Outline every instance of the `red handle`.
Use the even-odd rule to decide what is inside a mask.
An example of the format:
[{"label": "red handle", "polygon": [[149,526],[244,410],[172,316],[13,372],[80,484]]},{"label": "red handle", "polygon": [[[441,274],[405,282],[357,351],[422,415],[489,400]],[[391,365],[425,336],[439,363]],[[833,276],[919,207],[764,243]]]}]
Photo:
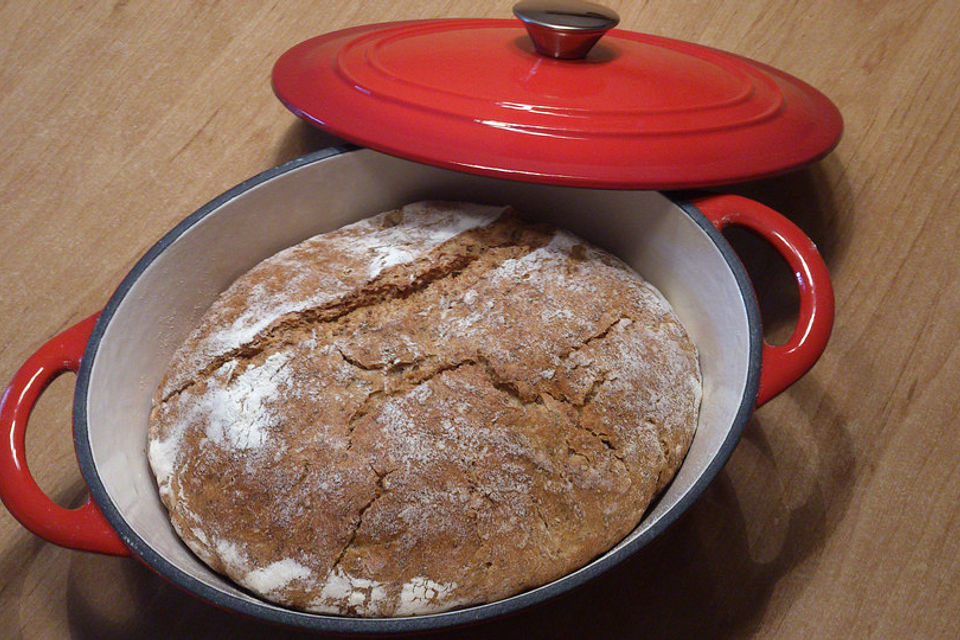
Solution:
[{"label": "red handle", "polygon": [[720,230],[731,225],[743,226],[755,232],[772,244],[793,270],[800,292],[799,318],[792,337],[783,345],[771,345],[764,341],[760,382],[756,405],[760,406],[790,386],[810,369],[824,351],[832,329],[834,314],[834,297],[829,273],[813,242],[793,223],[777,212],[752,200],[734,195],[712,195],[692,200],[693,204]]},{"label": "red handle", "polygon": [[25,457],[25,433],[30,414],[40,395],[55,378],[66,371],[78,371],[85,347],[98,317],[99,313],[82,321],[50,340],[28,359],[15,375],[0,401],[0,498],[14,517],[32,532],[50,542],[66,547],[117,555],[129,555],[129,551],[90,497],[81,508],[68,509],[55,504],[40,488],[30,473]]}]

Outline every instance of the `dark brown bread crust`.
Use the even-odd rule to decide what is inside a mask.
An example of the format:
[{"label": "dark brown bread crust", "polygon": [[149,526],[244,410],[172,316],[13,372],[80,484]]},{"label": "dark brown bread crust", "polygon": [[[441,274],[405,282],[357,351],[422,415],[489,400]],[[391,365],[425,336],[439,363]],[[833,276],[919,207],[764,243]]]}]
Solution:
[{"label": "dark brown bread crust", "polygon": [[208,564],[266,599],[301,609],[347,615],[386,616],[421,614],[499,599],[563,576],[610,548],[636,526],[653,496],[672,478],[694,435],[701,386],[695,349],[664,299],[617,259],[553,227],[525,224],[498,208],[451,203],[418,203],[307,241],[260,264],[221,295],[174,360],[157,393],[150,428],[150,459],[174,526],[189,547]]}]

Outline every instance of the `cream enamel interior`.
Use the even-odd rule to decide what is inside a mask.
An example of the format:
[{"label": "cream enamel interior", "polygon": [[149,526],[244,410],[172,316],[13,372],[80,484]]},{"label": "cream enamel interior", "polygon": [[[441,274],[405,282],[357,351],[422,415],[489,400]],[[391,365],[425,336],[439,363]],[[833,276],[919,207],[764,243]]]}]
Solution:
[{"label": "cream enamel interior", "polygon": [[699,349],[703,379],[703,397],[697,433],[680,471],[661,499],[621,546],[663,518],[704,473],[733,426],[746,389],[750,364],[748,315],[737,280],[715,243],[682,209],[660,193],[648,191],[605,191],[536,185],[468,175],[401,160],[369,150],[358,150],[315,161],[278,175],[225,202],[173,242],[139,276],[120,303],[104,332],[93,362],[87,393],[87,430],[94,465],[108,496],[131,529],[155,552],[201,582],[239,598],[270,607],[209,570],[186,549],[170,526],[146,458],[146,435],[152,395],[171,356],[218,293],[254,264],[287,246],[367,216],[421,199],[449,199],[511,205],[536,217],[559,224],[619,256],[660,289],[673,306]]}]

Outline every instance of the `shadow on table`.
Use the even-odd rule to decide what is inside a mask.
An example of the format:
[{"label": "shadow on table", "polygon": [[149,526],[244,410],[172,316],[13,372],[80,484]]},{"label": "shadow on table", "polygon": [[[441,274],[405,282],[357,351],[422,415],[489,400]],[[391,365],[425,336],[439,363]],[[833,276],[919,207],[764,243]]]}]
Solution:
[{"label": "shadow on table", "polygon": [[[4,549],[0,555],[0,637],[4,640],[18,640],[22,637],[37,637],[28,635],[37,627],[45,628],[46,619],[63,615],[54,609],[62,607],[62,600],[45,599],[43,591],[48,589],[55,594],[58,584],[63,584],[72,551],[52,545],[15,523],[11,536],[3,541]],[[52,492],[50,496],[55,503],[70,508],[80,507],[86,500],[87,492],[84,483],[80,479],[65,489]],[[47,606],[47,610],[38,613],[29,607],[40,602]],[[50,563],[51,553],[54,559],[65,561]],[[0,512],[7,513],[0,503]],[[49,563],[56,568],[50,572]],[[14,520],[9,514],[3,517]],[[27,630],[27,636],[23,636],[23,630]],[[38,599],[37,591],[41,592]]]},{"label": "shadow on table", "polygon": [[0,589],[0,628],[9,625],[11,636],[2,636],[11,640],[19,640],[20,635],[13,635],[14,629],[18,629],[20,625],[19,607],[23,599],[30,562],[23,561],[34,558],[45,542],[25,530],[17,533],[17,541],[0,556],[0,576],[2,576],[2,589]]}]

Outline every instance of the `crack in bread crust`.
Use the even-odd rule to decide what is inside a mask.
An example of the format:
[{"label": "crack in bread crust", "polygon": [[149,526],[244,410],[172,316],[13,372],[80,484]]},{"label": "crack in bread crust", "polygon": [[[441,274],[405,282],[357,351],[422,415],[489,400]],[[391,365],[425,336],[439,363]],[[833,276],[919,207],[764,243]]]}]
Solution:
[{"label": "crack in bread crust", "polygon": [[[481,257],[481,253],[444,255],[445,247],[456,242],[456,237],[438,247],[427,256],[418,261],[429,265],[424,271],[416,273],[409,281],[389,282],[392,272],[388,270],[353,294],[344,297],[324,307],[300,310],[280,317],[261,332],[251,341],[216,357],[191,378],[166,394],[159,402],[164,402],[180,394],[211,374],[228,362],[252,360],[273,346],[280,348],[293,344],[286,336],[291,333],[298,333],[312,326],[336,323],[345,317],[359,310],[377,306],[393,300],[401,300],[429,288],[442,280],[461,276],[467,268]],[[521,250],[520,257],[533,251],[543,244],[543,240],[524,245],[518,245]],[[518,255],[505,255],[501,260],[516,259]],[[431,264],[436,255],[441,258],[437,264]],[[483,245],[487,249],[496,248],[496,244]],[[492,262],[489,266],[496,268],[498,262]],[[355,366],[367,368],[353,360]],[[350,361],[347,355],[340,351],[344,358]],[[393,271],[404,269],[402,264]],[[377,366],[370,370],[380,370]],[[511,240],[519,239],[512,235]]]},{"label": "crack in bread crust", "polygon": [[282,347],[292,343],[284,339],[284,334],[291,330],[301,330],[307,326],[334,322],[360,308],[374,306],[391,299],[404,298],[414,292],[428,287],[439,279],[456,275],[477,257],[464,256],[463,260],[445,265],[447,269],[437,269],[427,272],[424,276],[405,286],[378,287],[376,281],[356,296],[325,308],[304,310],[292,313],[281,318],[256,337],[252,342],[245,344],[218,357],[196,374],[195,379],[190,380],[169,393],[163,401],[181,393],[228,362],[235,360],[249,360],[260,354],[276,342]]},{"label": "crack in bread crust", "polygon": [[365,504],[358,510],[353,528],[346,543],[333,561],[330,572],[335,571],[339,566],[345,555],[355,541],[357,534],[363,523],[363,517],[365,512],[379,499],[385,494],[386,490],[384,486],[385,479],[388,473],[379,473],[371,464],[371,468],[377,476],[375,485],[376,491],[375,495]]}]

